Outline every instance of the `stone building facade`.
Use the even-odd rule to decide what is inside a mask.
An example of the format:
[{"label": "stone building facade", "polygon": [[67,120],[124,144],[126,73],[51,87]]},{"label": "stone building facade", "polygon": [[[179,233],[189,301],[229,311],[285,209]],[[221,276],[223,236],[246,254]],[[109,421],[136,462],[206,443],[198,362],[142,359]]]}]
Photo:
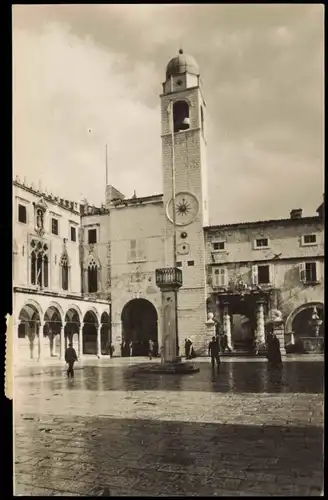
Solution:
[{"label": "stone building facade", "polygon": [[99,244],[94,246],[87,244],[88,217],[84,218],[87,226],[83,227],[80,204],[52,196],[24,183],[17,179],[13,184],[13,303],[15,328],[14,343],[15,362],[31,359],[46,360],[55,356],[63,358],[65,348],[71,340],[80,356],[84,353],[100,354],[109,337],[110,327],[110,306],[106,294],[89,293],[83,289],[82,277],[93,271],[91,267],[95,262],[96,270],[93,275],[98,274],[98,290],[105,292],[100,258],[106,259],[102,247],[103,237],[107,240],[105,223],[100,230],[95,220],[92,227],[97,227]]},{"label": "stone building facade", "polygon": [[168,63],[161,96],[162,156],[163,193],[146,197],[126,197],[112,186],[106,186],[105,205],[97,207],[61,200],[15,181],[14,187],[14,303],[16,326],[16,349],[21,357],[31,356],[31,338],[38,357],[62,354],[68,339],[72,338],[80,353],[102,355],[110,342],[115,346],[115,355],[146,355],[149,338],[161,347],[163,335],[161,294],[155,283],[155,269],[174,266],[182,268],[183,285],[178,293],[178,321],[180,350],[183,346],[185,337],[190,337],[199,353],[205,353],[212,330],[208,328],[208,314],[212,312],[216,325],[227,335],[230,349],[251,352],[255,342],[265,342],[267,320],[274,311],[280,311],[281,322],[285,327],[284,343],[290,344],[302,339],[310,345],[312,336],[323,337],[324,224],[322,203],[314,217],[302,217],[301,210],[293,210],[287,219],[209,226],[206,151],[206,108],[198,66],[194,58],[181,52]]},{"label": "stone building facade", "polygon": [[[315,326],[312,322],[312,316],[317,312],[321,322],[323,318],[324,281],[324,223],[320,206],[316,216],[302,217],[302,210],[293,210],[289,218],[277,220],[252,222],[209,227],[205,229],[207,256],[207,278],[210,292],[209,307],[216,317],[228,330],[229,340],[232,348],[246,350],[252,348],[254,340],[265,341],[266,330],[265,326],[272,310],[280,310],[285,327],[285,345],[292,344],[300,340],[309,344],[315,333]],[[320,340],[323,341],[323,321],[319,326]]]}]

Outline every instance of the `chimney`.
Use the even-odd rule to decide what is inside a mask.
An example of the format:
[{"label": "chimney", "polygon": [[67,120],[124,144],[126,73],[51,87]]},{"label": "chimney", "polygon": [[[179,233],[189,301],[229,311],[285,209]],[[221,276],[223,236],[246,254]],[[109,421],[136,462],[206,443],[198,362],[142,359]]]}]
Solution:
[{"label": "chimney", "polygon": [[290,213],[290,218],[293,219],[298,219],[302,218],[302,209],[292,209]]}]

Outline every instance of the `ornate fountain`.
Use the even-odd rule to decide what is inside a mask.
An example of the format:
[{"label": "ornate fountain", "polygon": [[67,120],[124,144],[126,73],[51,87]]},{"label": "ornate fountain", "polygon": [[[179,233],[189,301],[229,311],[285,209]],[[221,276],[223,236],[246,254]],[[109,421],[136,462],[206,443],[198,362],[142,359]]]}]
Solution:
[{"label": "ornate fountain", "polygon": [[319,333],[321,325],[322,325],[323,321],[324,320],[320,319],[316,306],[313,307],[313,312],[309,324],[314,331],[316,337],[319,337]]}]

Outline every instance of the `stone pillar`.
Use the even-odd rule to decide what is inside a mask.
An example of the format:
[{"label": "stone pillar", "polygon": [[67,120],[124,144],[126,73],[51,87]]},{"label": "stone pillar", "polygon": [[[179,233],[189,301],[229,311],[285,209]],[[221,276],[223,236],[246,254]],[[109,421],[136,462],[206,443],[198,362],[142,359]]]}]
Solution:
[{"label": "stone pillar", "polygon": [[39,356],[39,361],[43,362],[45,355],[45,344],[44,339],[43,330],[45,323],[41,322],[39,326],[38,338]]},{"label": "stone pillar", "polygon": [[177,325],[176,306],[177,295],[175,290],[162,290],[162,301],[163,321],[162,325],[163,353],[163,358],[164,362],[172,362],[176,359],[177,355],[176,329]]},{"label": "stone pillar", "polygon": [[227,344],[230,349],[231,349],[231,321],[229,311],[229,306],[228,304],[224,304],[223,315],[223,323],[224,333],[227,337]]},{"label": "stone pillar", "polygon": [[212,337],[215,337],[216,335],[216,329],[215,324],[214,317],[213,313],[209,312],[208,315],[207,321],[205,322],[206,328],[207,326],[206,333],[206,350],[204,354],[207,355],[208,353],[208,345],[212,339]]},{"label": "stone pillar", "polygon": [[97,357],[100,358],[101,354],[101,325],[100,323],[97,327]]},{"label": "stone pillar", "polygon": [[260,302],[257,302],[257,324],[256,339],[259,343],[264,344],[265,342],[265,331],[264,310],[264,304],[262,301],[258,301]]},{"label": "stone pillar", "polygon": [[156,269],[156,285],[161,289],[162,303],[162,359],[164,363],[173,363],[181,361],[181,358],[177,356],[177,348],[179,344],[178,339],[178,331],[177,294],[178,290],[182,285],[182,270],[173,266],[168,268]]},{"label": "stone pillar", "polygon": [[65,326],[63,325],[60,330],[60,359],[63,360],[65,359]]},{"label": "stone pillar", "polygon": [[83,323],[82,323],[79,328],[78,341],[78,357],[81,358],[83,354]]}]

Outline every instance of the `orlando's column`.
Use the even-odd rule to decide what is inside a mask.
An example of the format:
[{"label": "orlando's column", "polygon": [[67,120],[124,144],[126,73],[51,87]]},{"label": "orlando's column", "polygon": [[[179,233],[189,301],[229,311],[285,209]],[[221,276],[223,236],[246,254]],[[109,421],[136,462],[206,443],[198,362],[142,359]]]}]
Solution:
[{"label": "orlando's column", "polygon": [[178,336],[178,291],[182,284],[182,270],[176,267],[168,267],[156,270],[156,285],[160,288],[162,297],[162,364],[155,370],[164,373],[173,373],[180,374],[200,371],[199,368],[195,368],[192,363],[182,362],[181,359],[177,354]]}]

